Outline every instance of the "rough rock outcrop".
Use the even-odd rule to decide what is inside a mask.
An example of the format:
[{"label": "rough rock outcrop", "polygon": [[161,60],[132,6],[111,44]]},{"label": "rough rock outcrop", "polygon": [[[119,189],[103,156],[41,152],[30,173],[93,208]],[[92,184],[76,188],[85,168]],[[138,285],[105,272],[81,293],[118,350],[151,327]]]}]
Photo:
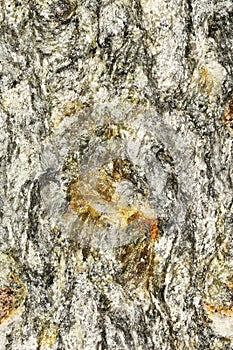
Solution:
[{"label": "rough rock outcrop", "polygon": [[233,54],[233,5],[231,1],[177,0],[100,0],[45,0],[3,0],[0,4],[0,317],[0,350],[23,350],[164,349],[168,350],[195,349],[231,349],[233,345],[233,303],[232,186]]}]

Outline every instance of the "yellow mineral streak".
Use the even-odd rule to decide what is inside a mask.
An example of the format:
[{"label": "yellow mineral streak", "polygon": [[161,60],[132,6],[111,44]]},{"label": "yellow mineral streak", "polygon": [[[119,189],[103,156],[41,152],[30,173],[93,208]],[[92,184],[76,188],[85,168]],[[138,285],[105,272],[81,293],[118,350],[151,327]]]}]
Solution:
[{"label": "yellow mineral streak", "polygon": [[217,312],[223,315],[233,316],[233,305],[229,306],[219,305],[214,305],[207,302],[204,302],[206,308],[209,315],[210,316]]},{"label": "yellow mineral streak", "polygon": [[58,329],[57,331],[57,326],[52,324],[46,324],[43,328],[40,334],[39,341],[41,347],[47,349],[51,348],[55,342],[57,337]]}]

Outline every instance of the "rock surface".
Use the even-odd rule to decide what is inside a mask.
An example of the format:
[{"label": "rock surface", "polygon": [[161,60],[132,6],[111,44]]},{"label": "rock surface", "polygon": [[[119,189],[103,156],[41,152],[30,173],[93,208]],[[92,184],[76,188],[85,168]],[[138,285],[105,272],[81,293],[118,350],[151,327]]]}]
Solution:
[{"label": "rock surface", "polygon": [[166,350],[197,349],[233,349],[233,247],[232,240],[233,218],[232,186],[233,54],[233,1],[175,0],[109,0],[51,1],[3,0],[0,4],[0,293],[0,350],[25,350],[162,349]]}]

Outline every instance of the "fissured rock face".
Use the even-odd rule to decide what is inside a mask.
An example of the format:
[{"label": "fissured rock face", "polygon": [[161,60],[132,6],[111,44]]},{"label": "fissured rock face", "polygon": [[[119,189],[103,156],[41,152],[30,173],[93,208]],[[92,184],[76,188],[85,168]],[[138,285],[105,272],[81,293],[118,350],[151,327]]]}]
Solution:
[{"label": "fissured rock face", "polygon": [[0,350],[130,349],[207,349],[229,349],[233,348],[232,259],[232,92],[233,68],[232,41],[233,9],[231,1],[165,1],[93,0],[25,1],[5,0],[0,2],[0,277]]},{"label": "fissured rock face", "polygon": [[[180,192],[176,173],[183,172],[182,177],[186,174],[185,165],[189,163],[189,158],[185,159],[186,149],[181,156],[179,136],[177,132],[162,121],[154,109],[127,103],[120,106],[112,103],[88,107],[77,105],[74,102],[68,116],[65,112],[55,124],[55,132],[42,145],[40,191],[52,224],[58,227],[64,235],[77,241],[83,246],[104,247],[114,247],[124,245],[144,236],[156,237],[158,221],[165,209],[166,213],[167,227],[183,221],[185,213],[179,214],[176,201],[180,202],[179,206],[186,205],[189,190],[184,196]],[[177,158],[177,171],[174,165]]]}]

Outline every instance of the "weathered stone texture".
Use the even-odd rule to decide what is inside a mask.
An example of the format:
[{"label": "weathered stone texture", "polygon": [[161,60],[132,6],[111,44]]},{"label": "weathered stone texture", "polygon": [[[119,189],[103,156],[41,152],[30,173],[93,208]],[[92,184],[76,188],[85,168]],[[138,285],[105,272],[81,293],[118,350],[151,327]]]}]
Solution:
[{"label": "weathered stone texture", "polygon": [[233,349],[233,306],[232,299],[233,281],[232,210],[233,168],[232,163],[233,1],[177,0],[90,0],[45,0],[2,0],[0,6],[0,350],[25,350],[162,349],[166,350],[197,349]]}]

